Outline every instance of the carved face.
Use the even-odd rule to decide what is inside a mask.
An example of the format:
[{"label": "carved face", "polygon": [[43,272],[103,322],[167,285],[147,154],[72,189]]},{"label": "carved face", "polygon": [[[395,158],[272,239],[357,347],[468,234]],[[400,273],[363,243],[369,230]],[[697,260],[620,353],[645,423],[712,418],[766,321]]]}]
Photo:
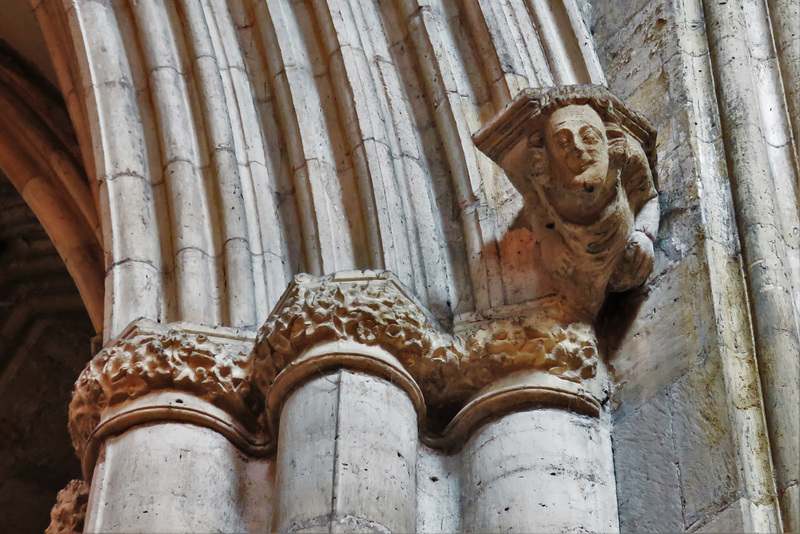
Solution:
[{"label": "carved face", "polygon": [[545,139],[551,172],[554,179],[553,186],[571,189],[582,189],[587,193],[592,193],[596,187],[603,185],[607,178],[609,163],[608,148],[603,121],[597,113],[588,105],[570,105],[553,111],[546,126]]}]

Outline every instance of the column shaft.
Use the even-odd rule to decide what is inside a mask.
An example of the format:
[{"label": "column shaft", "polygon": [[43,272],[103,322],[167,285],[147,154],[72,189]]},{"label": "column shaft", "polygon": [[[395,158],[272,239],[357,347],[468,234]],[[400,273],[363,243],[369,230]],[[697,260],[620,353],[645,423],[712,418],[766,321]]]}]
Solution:
[{"label": "column shaft", "polygon": [[418,430],[416,410],[406,392],[386,380],[358,372],[340,370],[313,379],[301,386],[288,397],[281,412],[277,460],[277,485],[279,501],[275,530],[279,532],[413,532],[415,528],[415,483]]},{"label": "column shaft", "polygon": [[159,423],[134,428],[104,441],[93,475],[85,531],[91,532],[115,533],[120,532],[145,532],[150,533],[247,532],[240,501],[246,481],[247,461],[231,442],[215,431],[190,424],[172,423]]},{"label": "column shaft", "polygon": [[462,453],[462,524],[467,532],[619,532],[610,432],[597,419],[557,409],[538,409],[513,413],[486,424],[473,434]]}]

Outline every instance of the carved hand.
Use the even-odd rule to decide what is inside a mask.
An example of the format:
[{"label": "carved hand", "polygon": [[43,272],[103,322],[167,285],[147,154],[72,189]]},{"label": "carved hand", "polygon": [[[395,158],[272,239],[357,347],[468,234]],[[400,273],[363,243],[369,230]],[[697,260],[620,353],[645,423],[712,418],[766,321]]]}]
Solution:
[{"label": "carved hand", "polygon": [[640,231],[633,231],[628,239],[626,248],[609,283],[609,290],[614,291],[624,291],[640,285],[645,281],[653,269],[654,261],[654,248],[653,243],[647,235]]}]

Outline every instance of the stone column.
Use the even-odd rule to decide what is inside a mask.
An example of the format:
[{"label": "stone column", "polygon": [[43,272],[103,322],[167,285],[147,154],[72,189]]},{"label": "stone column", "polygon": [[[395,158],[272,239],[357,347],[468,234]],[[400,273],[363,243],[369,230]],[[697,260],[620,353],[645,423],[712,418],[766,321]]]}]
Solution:
[{"label": "stone column", "polygon": [[605,367],[598,353],[594,323],[608,291],[623,291],[643,283],[652,269],[654,258],[653,241],[658,227],[658,208],[653,176],[652,148],[656,137],[651,127],[603,88],[589,85],[524,91],[474,137],[477,146],[499,164],[526,201],[519,222],[526,241],[532,243],[527,301],[458,317],[456,323],[466,344],[461,366],[464,378],[476,389],[446,429],[442,440],[452,445],[467,441],[462,454],[461,504],[462,528],[469,532],[611,532],[619,530],[610,432],[602,407],[609,394]]},{"label": "stone column", "polygon": [[430,333],[437,333],[426,313],[389,273],[349,272],[316,279],[304,274],[296,277],[258,336],[256,347],[260,372],[256,379],[267,396],[270,426],[277,434],[277,492],[279,500],[273,530],[280,532],[414,532],[416,521],[416,468],[419,418],[424,418],[425,406],[420,388],[407,369],[426,359],[431,346]]},{"label": "stone column", "polygon": [[463,381],[477,388],[433,445],[461,451],[461,525],[464,532],[614,532],[619,530],[610,425],[602,406],[608,395],[605,367],[598,357],[593,331],[585,325],[561,329],[529,310],[524,319],[504,319],[498,316],[472,323],[461,337],[467,341],[461,363]]},{"label": "stone column", "polygon": [[182,322],[166,327],[139,320],[92,360],[79,378],[70,408],[70,429],[77,452],[82,460],[85,479],[91,482],[85,525],[86,532],[129,532],[170,533],[249,531],[253,526],[242,512],[247,486],[247,462],[242,452],[261,456],[269,449],[258,433],[257,414],[249,407],[254,404],[247,381],[248,341],[240,332],[224,328],[202,333]]}]

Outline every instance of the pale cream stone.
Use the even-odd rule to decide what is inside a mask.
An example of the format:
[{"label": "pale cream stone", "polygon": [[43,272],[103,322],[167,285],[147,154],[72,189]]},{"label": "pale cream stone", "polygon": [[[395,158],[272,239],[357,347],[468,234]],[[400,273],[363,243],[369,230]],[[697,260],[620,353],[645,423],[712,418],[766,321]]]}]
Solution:
[{"label": "pale cream stone", "polygon": [[[264,529],[267,525],[248,525],[244,507],[251,482],[247,478],[248,460],[231,442],[215,431],[189,424],[172,423],[156,424],[134,427],[117,436],[108,438],[103,444],[93,477],[85,526],[86,532],[145,532],[149,533],[246,532],[246,526]],[[259,487],[265,481],[257,481]]]},{"label": "pale cream stone", "polygon": [[282,409],[277,457],[278,512],[274,529],[281,532],[410,532],[415,530],[417,417],[414,405],[402,390],[382,379],[342,370],[313,379],[291,394]]},{"label": "pale cream stone", "polygon": [[517,412],[485,425],[468,440],[462,459],[462,527],[465,532],[613,532],[619,530],[610,432],[597,419],[568,413],[562,410],[533,410]]},{"label": "pale cream stone", "polygon": [[[510,150],[498,168],[474,146],[470,135],[527,86],[605,82],[589,30],[581,19],[584,2],[537,0],[400,0],[393,2],[219,0],[152,2],[35,0],[92,179],[103,179],[98,196],[107,257],[105,338],[114,340],[136,316],[164,322],[191,319],[205,324],[254,327],[264,321],[292,275],[305,270],[317,276],[363,267],[391,270],[409,290],[383,279],[381,289],[399,298],[388,306],[375,295],[361,302],[378,308],[350,322],[329,339],[319,333],[337,322],[335,313],[317,319],[313,302],[289,328],[270,319],[261,342],[280,329],[291,347],[259,346],[255,359],[240,351],[241,361],[259,366],[246,376],[273,405],[258,397],[247,418],[278,411],[293,380],[302,388],[313,365],[299,357],[319,341],[355,342],[368,347],[357,371],[372,380],[392,379],[421,419],[448,404],[452,412],[466,406],[446,435],[423,431],[426,442],[455,449],[500,408],[534,402],[596,416],[610,394],[593,324],[608,291],[635,287],[648,276],[659,219],[654,200],[625,212],[627,229],[609,233],[608,257],[624,259],[612,268],[584,269],[589,260],[568,247],[585,228],[541,243],[524,225],[546,227],[545,215],[579,220],[596,207],[543,189],[529,196],[511,163],[530,164],[528,145]],[[775,421],[796,421],[798,246],[796,207],[796,158],[789,149],[797,99],[791,16],[796,5],[781,1],[690,2],[624,2],[600,12],[626,26],[616,39],[633,42],[633,57],[611,61],[626,104],[634,108],[653,101],[660,124],[659,169],[689,178],[666,180],[666,226],[654,276],[619,351],[620,415],[659,398],[701,359],[719,354],[718,376],[701,384],[714,389],[712,413],[732,431],[717,462],[705,460],[702,435],[691,430],[703,409],[683,400],[674,418],[690,446],[675,452],[688,466],[682,488],[690,529],[719,525],[767,530],[779,528],[770,511],[775,472],[786,511],[796,506],[794,427],[777,427]],[[713,491],[728,473],[742,479],[730,495],[759,502],[716,524],[702,495],[704,475],[714,478]],[[453,520],[455,476],[440,496],[430,478],[417,498],[418,525],[435,532],[437,510],[445,510],[447,529],[476,528]],[[630,169],[652,168],[648,133],[625,131]],[[357,296],[365,282],[319,279],[303,282],[312,294]],[[121,402],[116,417],[132,407],[179,412],[159,391]],[[763,385],[777,468],[765,448]],[[563,115],[593,122],[582,102],[570,102]],[[84,265],[81,247],[63,247],[69,265]],[[233,414],[197,404],[198,409],[233,425]],[[431,474],[458,456],[427,457]],[[324,365],[347,367],[355,360],[331,358]],[[740,79],[770,85],[762,95]],[[673,115],[660,107],[693,108],[691,113]],[[555,287],[563,300],[539,301]],[[364,317],[384,327],[357,328]],[[681,46],[658,40],[668,31]],[[396,342],[397,326],[413,336]],[[161,169],[179,170],[175,180],[164,177]],[[238,432],[216,429],[233,443]],[[745,253],[739,253],[737,218]],[[749,296],[740,264],[748,271]]]}]

